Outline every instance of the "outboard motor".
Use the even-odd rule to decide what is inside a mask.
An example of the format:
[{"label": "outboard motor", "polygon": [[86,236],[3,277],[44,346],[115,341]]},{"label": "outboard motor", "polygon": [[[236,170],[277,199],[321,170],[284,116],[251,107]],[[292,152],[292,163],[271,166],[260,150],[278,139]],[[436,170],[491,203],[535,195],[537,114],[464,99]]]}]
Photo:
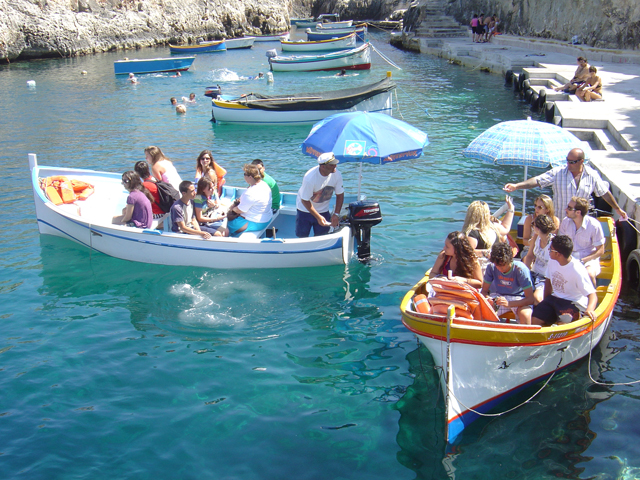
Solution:
[{"label": "outboard motor", "polygon": [[218,86],[213,86],[205,88],[205,96],[209,97],[213,99],[217,99],[221,94],[221,89],[220,85],[216,85]]},{"label": "outboard motor", "polygon": [[275,49],[271,49],[266,51],[266,57],[269,59],[277,56],[277,50]]},{"label": "outboard motor", "polygon": [[365,261],[370,258],[370,249],[371,227],[379,224],[382,220],[380,208],[378,202],[366,201],[358,201],[349,204],[349,213],[348,218],[352,228],[357,244],[357,250],[358,260]]}]

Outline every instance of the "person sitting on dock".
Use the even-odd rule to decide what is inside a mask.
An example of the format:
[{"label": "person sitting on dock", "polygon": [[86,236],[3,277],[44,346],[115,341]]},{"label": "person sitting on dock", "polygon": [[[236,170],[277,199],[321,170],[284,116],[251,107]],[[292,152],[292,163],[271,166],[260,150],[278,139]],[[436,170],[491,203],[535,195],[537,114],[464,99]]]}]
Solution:
[{"label": "person sitting on dock", "polygon": [[597,68],[591,65],[589,68],[590,75],[584,84],[579,87],[576,91],[576,96],[585,102],[589,102],[595,100],[602,99],[602,82],[600,77],[596,75],[597,73]]},{"label": "person sitting on dock", "polygon": [[444,248],[438,256],[431,270],[431,275],[445,275],[450,279],[469,284],[477,289],[482,287],[483,276],[481,267],[473,248],[470,244],[466,235],[459,231],[454,231],[449,234],[445,240]]},{"label": "person sitting on dock", "polygon": [[578,87],[584,83],[589,76],[589,66],[585,57],[579,56],[577,59],[578,67],[575,72],[573,77],[570,81],[563,85],[558,87],[552,88],[556,91],[562,91],[566,93],[574,93]]},{"label": "person sitting on dock", "polygon": [[152,207],[153,198],[148,190],[144,187],[138,174],[133,171],[128,171],[122,174],[122,184],[129,193],[126,202],[126,206],[122,211],[122,215],[117,216],[112,219],[113,224],[125,225],[130,227],[143,228],[150,228],[153,220]]},{"label": "person sitting on dock", "polygon": [[211,239],[211,233],[202,230],[199,225],[195,216],[193,200],[196,194],[195,187],[191,181],[186,180],[179,183],[179,191],[182,197],[175,202],[170,211],[172,227],[172,232],[200,236],[204,239]]},{"label": "person sitting on dock", "polygon": [[562,235],[566,235],[571,238],[573,245],[573,257],[581,261],[584,265],[595,287],[596,284],[596,277],[601,271],[599,259],[604,253],[605,238],[601,224],[597,219],[587,215],[589,203],[587,199],[573,196],[566,209],[566,216],[561,223],[558,234]]},{"label": "person sitting on dock", "polygon": [[531,315],[534,298],[529,269],[521,261],[514,261],[512,248],[507,242],[496,242],[491,248],[490,263],[487,267],[484,277],[481,293],[487,297],[490,293],[496,295],[493,299],[498,317],[510,310],[515,314],[519,324],[531,324]]},{"label": "person sitting on dock", "polygon": [[534,307],[532,317],[532,323],[536,325],[550,325],[559,321],[566,323],[576,320],[585,315],[595,321],[596,317],[594,312],[597,304],[597,294],[584,265],[577,259],[572,256],[573,244],[571,238],[565,235],[558,235],[551,240],[550,259],[547,268],[543,301]]},{"label": "person sitting on dock", "polygon": [[627,218],[626,212],[622,210],[613,196],[608,189],[608,185],[593,168],[584,165],[584,151],[578,147],[570,150],[566,158],[568,165],[555,167],[545,173],[516,184],[508,183],[502,189],[510,193],[516,190],[538,187],[542,188],[552,185],[554,208],[556,212],[564,211],[572,196],[588,198],[593,194],[604,199],[618,214],[624,222]]},{"label": "person sitting on dock", "polygon": [[[297,237],[308,237],[312,227],[315,236],[328,234],[331,227],[339,227],[340,213],[344,199],[344,190],[341,172],[337,171],[338,161],[332,152],[326,152],[317,157],[318,165],[308,170],[303,179],[302,184],[298,192],[296,203],[297,211],[295,232]],[[336,195],[335,208],[333,214],[329,215],[329,204],[334,191]]]}]

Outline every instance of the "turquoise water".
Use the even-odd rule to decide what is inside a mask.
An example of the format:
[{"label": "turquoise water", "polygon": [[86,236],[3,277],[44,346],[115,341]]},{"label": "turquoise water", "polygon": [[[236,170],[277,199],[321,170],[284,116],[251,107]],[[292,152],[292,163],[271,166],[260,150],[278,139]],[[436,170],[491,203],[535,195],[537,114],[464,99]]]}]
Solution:
[{"label": "turquoise water", "polygon": [[[527,117],[529,110],[504,89],[500,77],[454,66],[439,59],[392,49],[380,35],[373,43],[404,70],[394,70],[374,55],[374,69],[341,79],[326,73],[276,73],[274,86],[241,78],[267,71],[265,51],[276,44],[257,44],[253,49],[198,56],[193,69],[177,79],[166,75],[141,75],[138,86],[113,75],[114,59],[168,56],[168,48],[11,64],[0,67],[1,204],[2,208],[0,291],[0,478],[58,479],[77,478],[373,479],[510,478],[637,478],[640,465],[637,428],[638,387],[600,387],[589,382],[586,360],[557,376],[534,402],[506,416],[475,422],[449,457],[444,457],[442,400],[430,355],[401,324],[398,306],[403,295],[431,265],[447,233],[461,226],[467,204],[480,197],[497,208],[502,200],[501,185],[523,174],[517,167],[500,169],[464,159],[459,153],[479,132],[500,121]],[[299,146],[310,128],[213,126],[204,87],[220,83],[224,93],[321,91],[376,82],[390,69],[399,86],[396,115],[427,131],[431,142],[422,158],[385,166],[364,165],[362,192],[382,205],[383,223],[373,229],[373,264],[299,270],[223,271],[136,264],[96,254],[67,241],[38,235],[27,168],[27,153],[37,153],[40,164],[91,168],[119,172],[130,169],[147,145],[159,145],[186,178],[193,174],[196,155],[206,147],[229,172],[229,184],[242,185],[241,165],[259,156],[284,190],[295,191],[313,160],[300,154]],[[617,306],[612,327],[591,361],[592,374],[603,382],[636,380],[640,329],[635,297],[625,297]],[[186,96],[196,92],[199,103],[178,117],[169,103],[170,96]],[[340,165],[348,192],[357,189],[357,165]],[[36,89],[27,88],[26,80],[36,80]]]}]

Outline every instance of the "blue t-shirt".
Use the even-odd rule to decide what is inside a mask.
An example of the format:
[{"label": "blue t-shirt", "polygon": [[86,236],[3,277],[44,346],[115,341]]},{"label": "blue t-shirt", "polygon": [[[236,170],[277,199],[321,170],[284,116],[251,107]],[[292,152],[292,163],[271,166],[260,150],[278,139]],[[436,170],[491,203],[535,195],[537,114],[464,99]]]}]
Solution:
[{"label": "blue t-shirt", "polygon": [[488,264],[484,277],[484,282],[491,285],[490,291],[502,296],[508,295],[524,297],[524,290],[528,288],[532,288],[530,272],[526,265],[519,261],[513,261],[512,268],[505,274],[500,272],[493,263]]}]

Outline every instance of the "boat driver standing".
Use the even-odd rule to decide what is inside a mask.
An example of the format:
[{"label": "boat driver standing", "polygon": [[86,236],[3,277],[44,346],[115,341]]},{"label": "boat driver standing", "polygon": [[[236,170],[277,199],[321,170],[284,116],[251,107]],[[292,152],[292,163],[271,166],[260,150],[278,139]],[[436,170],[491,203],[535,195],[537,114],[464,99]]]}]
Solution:
[{"label": "boat driver standing", "polygon": [[[318,166],[311,168],[305,175],[298,193],[296,202],[297,212],[295,232],[297,237],[308,237],[313,226],[314,236],[325,235],[329,232],[330,228],[339,226],[340,213],[344,199],[344,193],[342,175],[337,170],[338,161],[332,152],[322,153],[318,158]],[[333,213],[329,215],[329,204],[334,191],[336,195],[335,208]]]}]

